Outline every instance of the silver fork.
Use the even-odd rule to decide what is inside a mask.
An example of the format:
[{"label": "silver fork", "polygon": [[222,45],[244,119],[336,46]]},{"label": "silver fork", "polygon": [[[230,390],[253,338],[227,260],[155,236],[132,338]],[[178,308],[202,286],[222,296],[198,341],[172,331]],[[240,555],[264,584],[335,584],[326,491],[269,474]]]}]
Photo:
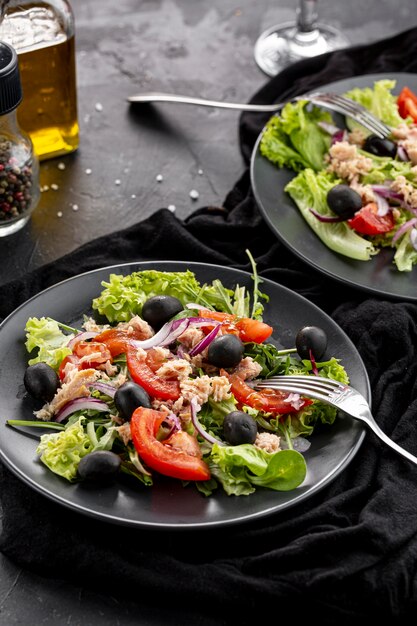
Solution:
[{"label": "silver fork", "polygon": [[[333,93],[316,92],[311,94],[295,97],[290,101],[308,100],[313,104],[342,114],[350,117],[379,137],[384,138],[389,136],[391,132],[390,128],[361,105],[343,96]],[[188,104],[219,108],[239,110],[251,112],[277,112],[281,110],[287,102],[283,102],[267,105],[235,103],[211,100],[200,98],[157,92],[147,92],[128,97],[128,101],[132,103],[140,103],[163,102]]]},{"label": "silver fork", "polygon": [[386,435],[376,423],[366,399],[358,391],[351,387],[330,379],[317,376],[277,376],[256,382],[255,388],[260,390],[271,389],[280,390],[298,394],[320,400],[336,407],[346,414],[355,419],[363,422],[385,443],[400,454],[417,465],[417,458],[397,444]]}]

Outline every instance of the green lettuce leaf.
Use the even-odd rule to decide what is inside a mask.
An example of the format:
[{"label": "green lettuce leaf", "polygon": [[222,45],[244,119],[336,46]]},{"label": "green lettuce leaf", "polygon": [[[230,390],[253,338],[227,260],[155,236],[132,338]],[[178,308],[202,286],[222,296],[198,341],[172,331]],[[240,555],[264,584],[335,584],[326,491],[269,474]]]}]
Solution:
[{"label": "green lettuce leaf", "polygon": [[237,285],[234,290],[228,289],[222,285],[221,280],[215,280],[210,284],[201,285],[192,272],[188,270],[184,272],[165,272],[154,270],[139,271],[126,276],[111,274],[108,282],[101,283],[105,288],[99,296],[93,300],[92,307],[111,322],[129,321],[134,315],[141,315],[143,303],[152,296],[164,294],[178,298],[183,305],[193,302],[212,309],[243,316],[249,316],[250,296],[243,287]]},{"label": "green lettuce leaf", "polygon": [[62,360],[68,355],[72,353],[71,349],[67,347],[67,343],[74,335],[66,335],[62,332],[58,323],[52,319],[44,317],[40,318],[30,317],[27,322],[25,327],[26,337],[26,341],[25,345],[28,352],[38,349],[37,356],[28,361],[29,366],[39,362],[44,362],[57,370]]},{"label": "green lettuce leaf", "polygon": [[[376,117],[380,119],[388,125],[394,127],[405,121],[399,114],[396,100],[396,96],[392,94],[392,90],[395,88],[396,80],[384,80],[375,81],[373,88],[369,87],[363,88],[355,88],[344,94],[349,98],[361,104],[371,111]],[[360,125],[347,118],[347,125],[351,128]],[[360,126],[368,135],[370,131],[361,126]]]},{"label": "green lettuce leaf", "polygon": [[410,231],[406,232],[397,243],[396,241],[397,249],[394,256],[394,261],[399,271],[411,271],[416,263],[417,265],[417,252],[411,243],[410,238]]},{"label": "green lettuce leaf", "polygon": [[80,417],[78,421],[59,433],[46,434],[41,436],[37,451],[40,456],[40,460],[53,472],[65,478],[71,482],[75,481],[77,477],[77,470],[80,459],[93,450],[93,444],[85,431],[83,426],[84,418]]},{"label": "green lettuce leaf", "polygon": [[228,495],[248,495],[261,486],[280,491],[286,491],[294,489],[304,481],[306,473],[306,466],[304,458],[301,454],[293,450],[283,450],[270,454],[250,444],[244,444],[236,446],[220,446],[214,443],[210,457],[210,468],[212,473],[222,485]]},{"label": "green lettuce leaf", "polygon": [[377,252],[372,243],[355,233],[345,222],[331,223],[324,223],[320,221],[311,213],[310,208],[323,215],[332,215],[327,203],[327,192],[335,185],[340,182],[330,174],[324,171],[316,173],[311,169],[306,169],[301,172],[288,183],[285,189],[297,205],[303,217],[320,239],[331,249],[338,253],[351,258],[364,261],[368,260]]},{"label": "green lettuce leaf", "polygon": [[263,132],[260,145],[261,154],[280,167],[287,167],[299,172],[305,168],[311,168],[318,171],[322,169],[324,156],[330,145],[330,137],[316,124],[320,121],[331,123],[332,119],[329,113],[315,107],[307,111],[307,101],[299,101],[295,103],[288,103],[282,110],[280,116],[273,116],[268,122]]}]

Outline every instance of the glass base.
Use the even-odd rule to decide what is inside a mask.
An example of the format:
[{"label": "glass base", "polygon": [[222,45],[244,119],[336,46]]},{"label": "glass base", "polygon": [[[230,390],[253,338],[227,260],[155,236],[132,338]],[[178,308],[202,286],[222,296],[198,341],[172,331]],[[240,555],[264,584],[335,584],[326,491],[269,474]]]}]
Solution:
[{"label": "glass base", "polygon": [[0,238],[6,236],[13,234],[23,228],[28,221],[31,215],[27,215],[27,216],[12,223],[8,225],[3,225],[0,221]]},{"label": "glass base", "polygon": [[256,63],[268,76],[274,76],[286,67],[300,60],[313,57],[327,52],[348,46],[350,42],[338,29],[318,22],[316,30],[308,32],[298,32],[296,22],[289,22],[269,28],[259,37],[255,45],[254,54]]}]

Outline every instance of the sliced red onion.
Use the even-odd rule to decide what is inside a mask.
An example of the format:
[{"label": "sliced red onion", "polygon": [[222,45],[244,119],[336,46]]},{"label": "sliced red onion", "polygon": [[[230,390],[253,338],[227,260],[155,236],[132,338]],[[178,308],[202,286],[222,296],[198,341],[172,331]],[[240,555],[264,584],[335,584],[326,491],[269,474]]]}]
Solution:
[{"label": "sliced red onion", "polygon": [[394,235],[392,239],[393,244],[394,243],[403,235],[410,229],[417,225],[417,217],[409,220],[400,226]]},{"label": "sliced red onion", "polygon": [[375,192],[375,199],[377,206],[377,215],[380,216],[384,216],[388,214],[390,212],[391,208],[386,198],[379,194],[380,193]]},{"label": "sliced red onion", "polygon": [[402,201],[404,200],[404,195],[391,189],[389,185],[371,185],[371,189],[377,194],[384,198]]},{"label": "sliced red onion", "polygon": [[104,402],[98,399],[87,397],[81,397],[70,401],[56,414],[55,419],[56,422],[60,423],[67,417],[76,411],[85,410],[95,410],[105,412],[109,412],[110,410],[109,406]]},{"label": "sliced red onion", "polygon": [[340,129],[332,135],[331,145],[335,145],[334,144],[339,142],[344,141],[347,139],[347,133],[344,129]]},{"label": "sliced red onion", "polygon": [[188,354],[187,350],[185,350],[184,346],[181,344],[180,344],[177,349],[176,356],[181,359],[185,359],[187,354]]},{"label": "sliced red onion", "polygon": [[138,340],[133,340],[129,343],[137,348],[148,349],[159,346],[165,346],[170,344],[182,334],[188,327],[190,318],[184,318],[172,321],[165,324],[162,327],[157,333],[150,338],[142,341]]},{"label": "sliced red onion", "polygon": [[100,382],[97,382],[90,385],[89,386],[90,388],[95,389],[112,398],[114,397],[116,390],[116,388],[109,384]]},{"label": "sliced red onion", "polygon": [[410,240],[411,244],[416,252],[417,250],[417,231],[414,227],[413,229],[410,233]]},{"label": "sliced red onion", "polygon": [[93,338],[99,334],[98,332],[88,331],[83,332],[79,333],[68,342],[67,346],[72,349],[74,345],[75,345],[81,341],[85,341]]},{"label": "sliced red onion", "polygon": [[196,397],[193,397],[190,402],[191,414],[192,421],[195,428],[200,435],[206,440],[212,444],[218,443],[216,444],[223,446],[227,445],[220,440],[211,435],[203,428],[198,419],[197,415],[200,408]]},{"label": "sliced red onion", "polygon": [[168,423],[170,427],[169,433],[167,434],[167,438],[171,436],[174,432],[182,430],[181,423],[177,415],[173,413],[171,413],[165,417],[164,422],[168,422]]},{"label": "sliced red onion", "polygon": [[335,223],[345,221],[345,219],[339,216],[330,216],[322,215],[312,208],[309,208],[309,210],[320,222],[329,223]]},{"label": "sliced red onion", "polygon": [[203,326],[220,324],[221,323],[208,318],[200,317],[191,317],[187,318],[182,318],[166,323],[155,335],[148,339],[143,341],[137,340],[130,341],[130,344],[137,348],[141,348],[145,350],[155,347],[160,346],[162,347],[170,344],[174,341],[190,326],[201,327]]},{"label": "sliced red onion", "polygon": [[316,124],[330,135],[334,135],[339,132],[343,129],[341,129],[335,125],[324,121],[320,121]]},{"label": "sliced red onion", "polygon": [[190,350],[189,355],[192,357],[197,355],[201,353],[214,339],[220,330],[221,324],[217,324],[210,333],[206,336]]},{"label": "sliced red onion", "polygon": [[403,145],[398,145],[397,150],[397,157],[402,161],[409,161],[410,159],[408,154],[406,150]]}]

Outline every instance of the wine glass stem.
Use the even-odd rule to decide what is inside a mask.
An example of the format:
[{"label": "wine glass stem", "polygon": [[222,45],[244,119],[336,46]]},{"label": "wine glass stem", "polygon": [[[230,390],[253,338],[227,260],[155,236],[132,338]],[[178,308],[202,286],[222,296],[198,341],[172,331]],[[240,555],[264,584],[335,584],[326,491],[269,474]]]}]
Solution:
[{"label": "wine glass stem", "polygon": [[297,9],[297,31],[304,33],[309,33],[317,29],[317,21],[318,17],[317,10],[317,0],[300,0],[299,5]]}]

